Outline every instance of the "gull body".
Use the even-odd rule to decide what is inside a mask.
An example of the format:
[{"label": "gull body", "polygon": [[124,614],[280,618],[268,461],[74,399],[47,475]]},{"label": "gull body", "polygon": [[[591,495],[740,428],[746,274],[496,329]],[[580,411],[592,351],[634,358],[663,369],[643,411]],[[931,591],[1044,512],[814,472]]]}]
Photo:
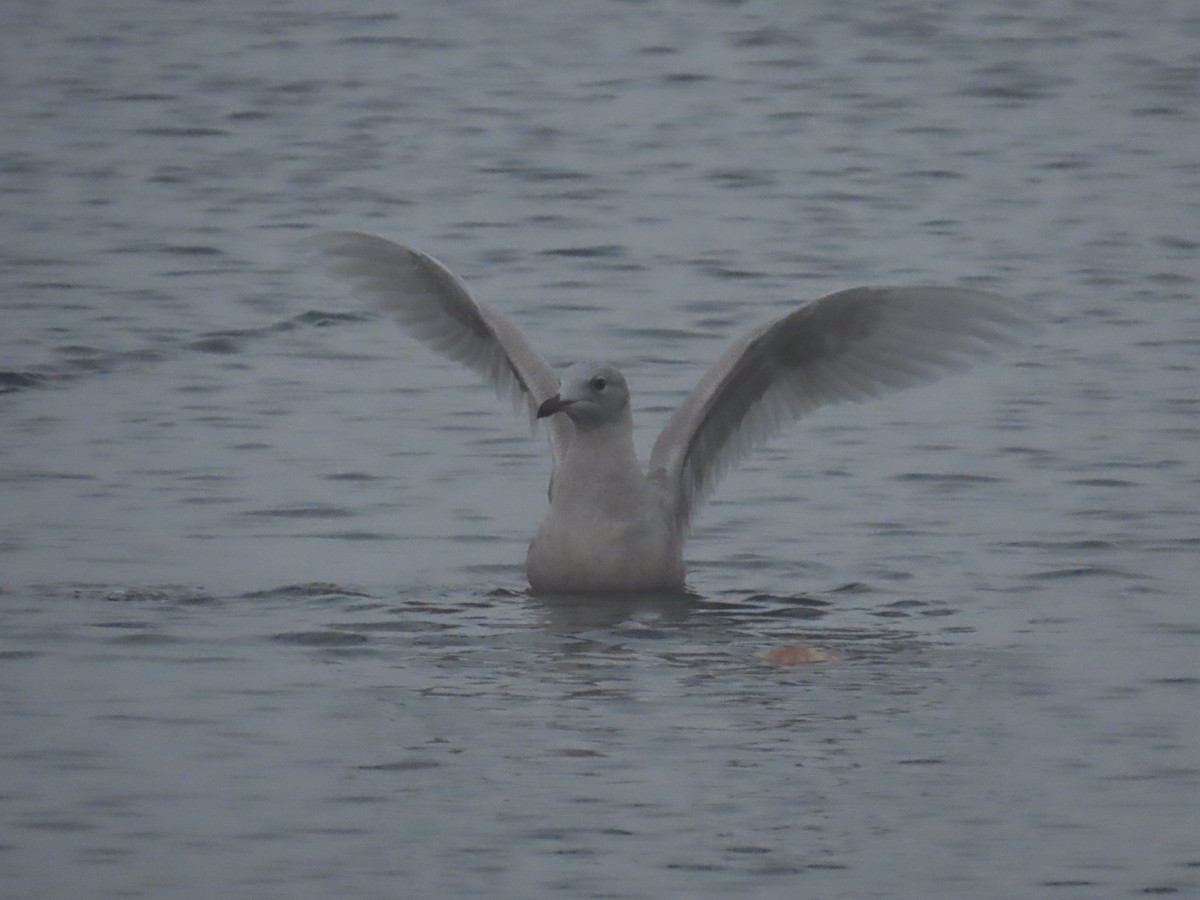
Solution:
[{"label": "gull body", "polygon": [[549,509],[527,553],[526,572],[534,591],[587,592],[599,583],[606,590],[628,591],[679,588],[684,580],[683,547],[685,539],[674,520],[670,493],[664,479],[644,476],[634,449],[629,389],[621,373],[614,366],[598,363],[583,363],[570,366],[563,375],[559,392],[539,406],[537,417],[565,416],[574,424],[577,438],[569,442],[555,468],[549,493]]},{"label": "gull body", "polygon": [[613,365],[586,361],[569,367],[559,379],[507,317],[475,298],[449,269],[422,252],[368,234],[341,232],[323,236],[322,243],[331,271],[350,278],[361,295],[434,350],[463,363],[546,424],[553,457],[548,510],[527,552],[526,573],[533,591],[545,593],[633,592],[682,589],[685,575],[683,551],[696,511],[726,469],[809,411],[828,403],[863,400],[887,390],[921,384],[993,353],[1029,329],[1033,318],[1027,305],[988,291],[949,287],[854,288],[814,300],[739,337],[707,371],[670,418],[651,450],[647,472],[641,468],[634,449],[629,387]]}]

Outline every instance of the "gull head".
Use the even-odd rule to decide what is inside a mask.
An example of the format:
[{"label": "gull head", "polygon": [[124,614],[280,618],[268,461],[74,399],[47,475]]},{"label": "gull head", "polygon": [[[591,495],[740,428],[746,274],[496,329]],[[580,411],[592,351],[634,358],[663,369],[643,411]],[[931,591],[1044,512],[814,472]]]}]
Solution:
[{"label": "gull head", "polygon": [[536,416],[541,418],[560,413],[567,415],[580,429],[587,430],[620,420],[629,414],[629,392],[625,379],[618,369],[608,364],[588,362],[574,364],[563,373],[558,393],[540,405]]}]

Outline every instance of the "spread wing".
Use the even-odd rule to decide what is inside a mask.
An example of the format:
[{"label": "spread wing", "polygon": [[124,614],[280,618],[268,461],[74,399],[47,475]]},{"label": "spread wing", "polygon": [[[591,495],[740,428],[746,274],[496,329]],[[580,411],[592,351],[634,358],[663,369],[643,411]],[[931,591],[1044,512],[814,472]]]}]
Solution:
[{"label": "spread wing", "polygon": [[[356,292],[376,308],[389,314],[408,332],[434,350],[469,367],[495,388],[497,393],[527,407],[532,422],[540,405],[558,391],[559,379],[518,330],[507,318],[486,304],[473,298],[462,281],[438,261],[424,253],[372,235],[353,232],[334,232],[318,238],[330,272],[351,279]],[[562,458],[574,428],[565,416],[555,416],[548,423],[555,464]]]},{"label": "spread wing", "polygon": [[828,403],[864,400],[891,389],[917,385],[972,364],[1030,330],[1034,321],[1029,306],[991,292],[945,287],[857,288],[828,295],[755,329],[734,343],[703,377],[672,416],[653,447],[650,460],[650,476],[663,480],[672,493],[677,523],[685,529],[724,471],[809,411]]}]

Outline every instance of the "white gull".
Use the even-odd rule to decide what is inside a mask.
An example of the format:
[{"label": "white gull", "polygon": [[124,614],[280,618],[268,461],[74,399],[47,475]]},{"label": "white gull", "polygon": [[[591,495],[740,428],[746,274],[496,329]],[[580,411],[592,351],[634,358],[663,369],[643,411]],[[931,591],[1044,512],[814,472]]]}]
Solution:
[{"label": "white gull", "polygon": [[626,592],[681,589],[685,575],[683,548],[698,509],[724,471],[809,411],[828,403],[869,399],[884,390],[921,384],[989,355],[1030,328],[1029,306],[993,292],[955,287],[858,287],[827,295],[753,329],[734,342],[701,379],[670,418],[651,450],[648,472],[644,475],[635,455],[628,385],[616,367],[600,363],[576,363],[559,379],[508,318],[472,296],[461,280],[431,256],[367,233],[337,232],[321,238],[331,272],[351,278],[357,292],[434,350],[464,364],[547,423],[553,458],[548,511],[527,552],[526,571],[532,591],[548,593]]}]

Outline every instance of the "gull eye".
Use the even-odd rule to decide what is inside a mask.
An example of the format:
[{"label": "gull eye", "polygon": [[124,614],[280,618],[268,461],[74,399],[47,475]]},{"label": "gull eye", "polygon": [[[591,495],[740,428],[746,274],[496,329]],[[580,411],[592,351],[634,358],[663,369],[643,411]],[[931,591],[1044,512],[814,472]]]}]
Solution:
[{"label": "gull eye", "polygon": [[590,381],[590,386],[597,391],[604,391],[607,385],[607,382],[605,378],[601,376],[597,376]]}]

